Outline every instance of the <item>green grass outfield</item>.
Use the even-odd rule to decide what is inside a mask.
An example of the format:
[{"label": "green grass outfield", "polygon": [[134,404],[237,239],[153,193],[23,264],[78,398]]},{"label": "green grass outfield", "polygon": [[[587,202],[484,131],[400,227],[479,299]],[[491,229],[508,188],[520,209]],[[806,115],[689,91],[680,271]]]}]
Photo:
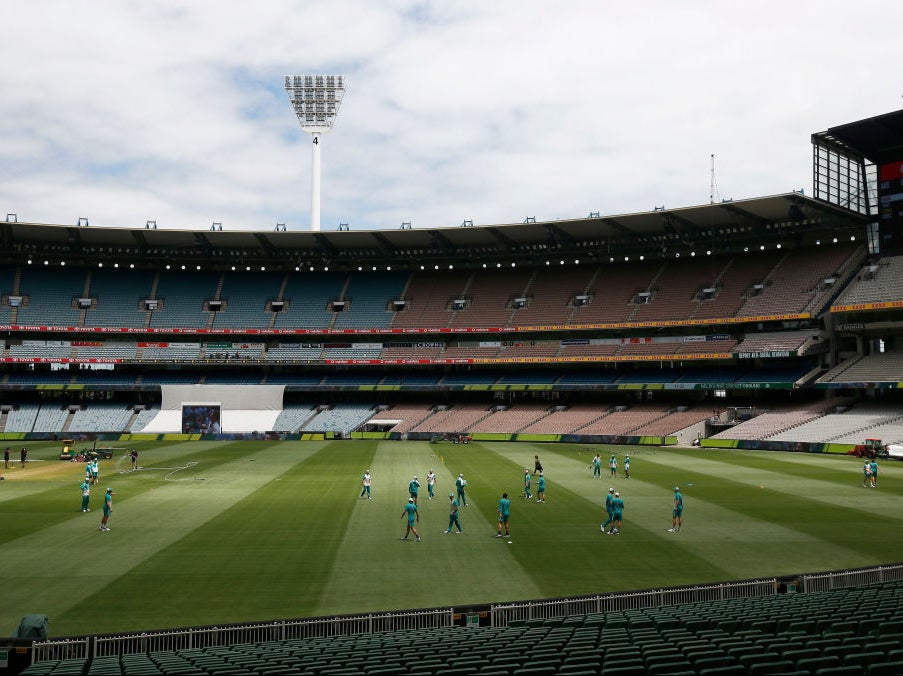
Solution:
[{"label": "green grass outfield", "polygon": [[[606,463],[609,447],[495,442],[464,445],[377,441],[274,442],[196,442],[138,445],[142,470],[132,473],[122,452],[101,463],[101,483],[93,488],[90,513],[81,513],[79,488],[85,465],[57,461],[59,444],[29,443],[29,467],[20,469],[17,451],[0,487],[0,630],[12,635],[25,613],[48,614],[51,635],[56,636],[545,598],[857,567],[903,561],[903,463],[882,461],[878,489],[862,488],[861,460],[844,456],[670,448],[616,448],[619,459],[630,452],[632,479],[609,479]],[[408,482],[416,473],[423,483],[419,527],[423,542],[401,542]],[[468,479],[468,505],[461,513],[464,535],[446,535],[448,494],[459,471]],[[604,498],[609,485],[620,491],[626,503],[621,537],[600,535]],[[545,466],[547,503],[521,500],[523,471],[537,453]],[[497,501],[504,490],[512,497],[511,542],[495,538]],[[681,486],[685,501],[683,533],[669,534],[673,485]],[[106,486],[116,491],[110,533],[97,531]],[[425,476],[431,467],[438,474],[437,499],[426,501]],[[373,500],[359,500],[361,474],[371,468]],[[588,464],[597,447],[603,454],[603,479],[593,479]]]}]

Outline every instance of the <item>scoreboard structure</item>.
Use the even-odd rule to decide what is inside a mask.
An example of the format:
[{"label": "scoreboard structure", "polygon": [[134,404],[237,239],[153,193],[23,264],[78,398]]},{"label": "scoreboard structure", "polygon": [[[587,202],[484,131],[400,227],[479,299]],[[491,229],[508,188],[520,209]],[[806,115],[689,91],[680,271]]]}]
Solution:
[{"label": "scoreboard structure", "polygon": [[885,225],[888,229],[900,232],[903,227],[903,157],[895,161],[878,166],[878,191],[879,213],[879,225]]},{"label": "scoreboard structure", "polygon": [[815,197],[873,218],[870,242],[871,254],[903,254],[903,110],[901,110],[830,128],[812,135],[813,151],[813,176]]}]

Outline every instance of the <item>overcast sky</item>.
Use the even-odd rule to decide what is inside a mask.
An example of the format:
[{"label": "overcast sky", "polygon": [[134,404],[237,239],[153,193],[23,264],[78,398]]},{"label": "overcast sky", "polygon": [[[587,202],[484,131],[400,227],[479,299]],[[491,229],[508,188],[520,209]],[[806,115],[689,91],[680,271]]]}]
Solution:
[{"label": "overcast sky", "polygon": [[619,214],[708,203],[714,153],[716,200],[748,198],[812,188],[811,132],[903,108],[903,68],[900,63],[903,4],[900,0],[613,1],[463,0],[198,1],[6,0],[0,4],[0,206],[23,222],[73,224],[87,217],[91,226],[143,227],[149,219],[164,228],[272,230],[280,222],[290,230],[310,229],[311,136],[302,132],[283,88],[285,74],[344,74],[347,90],[333,131],[322,139],[322,230],[348,223],[351,230],[456,227],[466,220],[481,225]]}]

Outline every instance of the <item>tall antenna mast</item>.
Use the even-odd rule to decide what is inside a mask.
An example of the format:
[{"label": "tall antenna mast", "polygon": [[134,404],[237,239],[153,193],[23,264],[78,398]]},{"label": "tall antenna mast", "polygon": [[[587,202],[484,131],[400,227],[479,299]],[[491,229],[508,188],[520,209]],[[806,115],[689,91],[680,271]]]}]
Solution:
[{"label": "tall antenna mast", "polygon": [[715,155],[711,153],[710,188],[710,220],[711,242],[712,278],[712,288],[716,288],[715,238],[714,221],[714,206],[715,184]]},{"label": "tall antenna mast", "polygon": [[303,75],[299,76],[285,76],[285,88],[303,131],[310,133],[312,137],[311,204],[311,231],[320,231],[320,176],[321,172],[320,141],[321,136],[331,131],[345,92],[344,77],[340,75]]}]

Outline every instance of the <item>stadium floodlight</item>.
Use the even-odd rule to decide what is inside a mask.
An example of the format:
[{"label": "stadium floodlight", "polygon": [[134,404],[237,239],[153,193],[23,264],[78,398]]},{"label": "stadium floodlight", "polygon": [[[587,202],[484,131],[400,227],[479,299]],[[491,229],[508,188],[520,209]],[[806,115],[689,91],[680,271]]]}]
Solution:
[{"label": "stadium floodlight", "polygon": [[320,139],[322,135],[331,131],[345,92],[344,75],[301,75],[299,76],[285,76],[285,88],[303,131],[312,134],[311,209],[311,230],[320,231]]}]

